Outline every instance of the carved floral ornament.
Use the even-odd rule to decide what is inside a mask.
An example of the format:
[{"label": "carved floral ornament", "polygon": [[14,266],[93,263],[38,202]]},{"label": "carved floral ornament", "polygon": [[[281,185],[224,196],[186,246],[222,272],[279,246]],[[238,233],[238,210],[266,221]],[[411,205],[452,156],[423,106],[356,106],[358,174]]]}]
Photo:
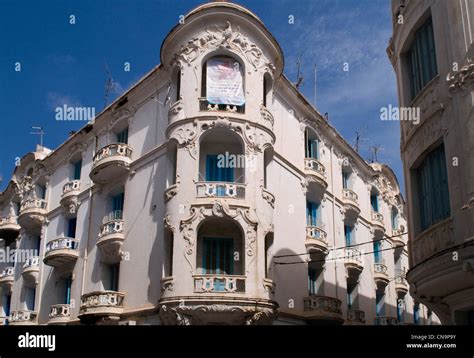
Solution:
[{"label": "carved floral ornament", "polygon": [[[245,234],[245,251],[248,257],[254,257],[256,248],[257,230],[257,221],[251,211],[247,208],[235,207],[230,207],[224,200],[215,200],[212,205],[192,206],[190,210],[190,216],[180,221],[179,229],[182,233],[184,239],[186,243],[185,248],[184,255],[190,266],[193,271],[193,263],[189,256],[193,254],[196,243],[197,233],[197,228],[200,222],[207,218],[212,217],[229,218],[234,220],[242,227]],[[168,222],[168,226],[172,227]]]},{"label": "carved floral ornament", "polygon": [[179,304],[173,303],[160,305],[160,318],[165,325],[197,325],[209,323],[209,318],[214,314],[220,314],[225,313],[230,315],[228,323],[233,324],[244,325],[267,324],[271,323],[274,318],[276,313],[274,308],[266,307],[256,307],[243,304],[239,305],[235,304],[200,304],[192,303],[186,304],[184,300]]},{"label": "carved floral ornament", "polygon": [[259,47],[240,32],[240,26],[233,29],[229,20],[224,26],[215,25],[208,28],[202,33],[188,41],[187,45],[182,45],[173,58],[170,64],[171,66],[176,62],[186,63],[189,66],[201,55],[212,50],[222,48],[232,50],[241,55],[253,66],[255,71],[260,70],[265,70],[273,74],[275,70],[275,66],[267,60],[262,51]]},{"label": "carved floral ornament", "polygon": [[217,119],[198,121],[197,119],[193,121],[180,126],[173,129],[168,138],[175,138],[180,147],[186,148],[193,159],[197,159],[197,140],[207,131],[216,128],[224,128],[233,131],[241,136],[245,144],[245,154],[250,155],[263,151],[265,146],[274,144],[274,137],[262,130],[258,130],[256,127],[252,126],[248,123],[239,123],[237,124],[226,117],[217,117]]},{"label": "carved floral ornament", "polygon": [[446,79],[449,85],[449,90],[453,92],[461,90],[466,90],[468,85],[474,81],[474,58],[468,58],[465,65],[458,70],[459,71],[452,72],[448,74]]}]

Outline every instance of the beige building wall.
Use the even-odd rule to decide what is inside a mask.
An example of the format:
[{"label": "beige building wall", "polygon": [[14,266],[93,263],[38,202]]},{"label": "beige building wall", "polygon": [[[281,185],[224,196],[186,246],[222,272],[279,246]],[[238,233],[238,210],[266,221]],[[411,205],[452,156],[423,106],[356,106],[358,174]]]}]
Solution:
[{"label": "beige building wall", "polygon": [[[404,167],[407,196],[410,260],[408,276],[411,295],[438,314],[444,324],[474,324],[473,302],[474,288],[473,273],[474,247],[474,215],[472,207],[474,196],[473,164],[474,152],[474,89],[473,85],[474,69],[473,57],[474,53],[474,0],[446,1],[438,0],[412,1],[394,1],[392,3],[393,23],[393,34],[387,50],[397,76],[399,103],[402,107],[419,108],[421,115],[420,123],[401,122],[401,151]],[[421,164],[439,145],[444,145],[445,161],[449,194],[449,214],[426,228],[422,228],[421,222],[420,193],[417,173]],[[431,16],[432,22],[437,74],[425,85],[412,100],[410,94],[410,75],[407,53],[414,40],[416,32]]]}]

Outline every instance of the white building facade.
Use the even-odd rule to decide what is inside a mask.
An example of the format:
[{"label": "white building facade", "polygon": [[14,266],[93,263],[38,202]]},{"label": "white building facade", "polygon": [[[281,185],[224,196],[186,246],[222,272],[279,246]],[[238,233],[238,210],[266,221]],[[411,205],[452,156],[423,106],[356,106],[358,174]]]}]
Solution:
[{"label": "white building facade", "polygon": [[387,50],[397,76],[399,103],[401,107],[418,109],[420,116],[419,121],[401,121],[401,151],[404,168],[407,196],[410,260],[408,278],[412,295],[435,312],[444,324],[474,324],[474,127],[474,0],[447,1],[437,0],[413,1],[402,1],[392,0],[393,34]]},{"label": "white building facade", "polygon": [[438,319],[409,296],[405,273],[408,266],[405,209],[396,178],[390,168],[380,163],[368,165],[283,75],[283,54],[277,42],[255,15],[241,6],[225,2],[212,2],[194,9],[166,36],[161,48],[161,63],[87,125],[53,152],[41,147],[23,157],[6,190],[0,194],[0,235],[4,251],[36,252],[24,262],[3,262],[0,276],[2,321],[9,324],[234,324],[433,324]]}]

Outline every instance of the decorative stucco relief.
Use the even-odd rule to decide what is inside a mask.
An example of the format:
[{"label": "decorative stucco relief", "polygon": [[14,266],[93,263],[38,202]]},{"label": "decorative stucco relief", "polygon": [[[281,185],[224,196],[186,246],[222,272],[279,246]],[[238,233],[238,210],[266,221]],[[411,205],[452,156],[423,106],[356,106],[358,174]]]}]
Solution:
[{"label": "decorative stucco relief", "polygon": [[463,90],[467,90],[468,86],[474,81],[474,58],[468,58],[463,66],[457,71],[452,72],[447,75],[447,80],[450,92],[455,92]]},{"label": "decorative stucco relief", "polygon": [[265,131],[264,131],[252,126],[248,123],[237,123],[226,117],[217,117],[217,119],[208,119],[200,120],[196,119],[192,122],[188,122],[173,129],[168,137],[176,139],[180,147],[185,147],[193,159],[197,159],[197,143],[199,138],[207,131],[216,128],[225,128],[235,132],[241,137],[245,144],[245,154],[250,155],[263,151],[266,146],[273,146],[275,138]]},{"label": "decorative stucco relief", "polygon": [[182,45],[171,62],[171,66],[176,62],[185,63],[190,66],[198,57],[208,51],[223,48],[230,49],[243,56],[253,67],[255,71],[259,70],[268,71],[272,74],[275,69],[274,65],[268,61],[259,47],[240,32],[240,27],[238,26],[234,29],[229,21],[226,21],[226,26],[221,26],[215,25],[208,28],[202,33],[188,41],[187,45]]},{"label": "decorative stucco relief", "polygon": [[191,274],[194,269],[193,259],[191,258],[196,244],[197,232],[197,228],[200,222],[205,219],[211,217],[227,217],[236,221],[243,229],[246,234],[245,241],[245,251],[248,257],[253,259],[247,262],[247,267],[249,267],[254,258],[256,248],[257,228],[257,221],[254,216],[248,208],[234,207],[230,207],[225,200],[214,200],[211,205],[209,204],[198,206],[192,206],[190,210],[190,215],[185,219],[181,220],[180,225],[180,230],[186,243],[184,252],[184,256],[190,266]]}]

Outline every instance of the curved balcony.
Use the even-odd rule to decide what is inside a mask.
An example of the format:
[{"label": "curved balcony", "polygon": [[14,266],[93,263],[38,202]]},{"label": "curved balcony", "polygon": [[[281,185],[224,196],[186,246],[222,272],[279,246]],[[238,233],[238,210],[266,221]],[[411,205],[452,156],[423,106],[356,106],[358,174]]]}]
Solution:
[{"label": "curved balcony", "polygon": [[355,220],[359,216],[360,212],[358,200],[358,196],[353,190],[346,188],[345,187],[342,191],[342,201],[345,218],[351,220]]},{"label": "curved balcony", "polygon": [[360,251],[353,248],[349,247],[344,249],[344,263],[347,273],[349,277],[358,277],[363,270],[363,264],[362,255]]},{"label": "curved balcony", "polygon": [[232,293],[245,293],[245,287],[246,277],[239,275],[193,275],[194,283],[194,293],[217,293],[221,294]]},{"label": "curved balcony", "polygon": [[17,217],[12,215],[8,215],[10,216],[0,218],[0,237],[6,240],[7,241],[11,241],[17,238],[19,234],[20,229],[20,225],[18,224]]},{"label": "curved balcony", "polygon": [[374,280],[378,288],[383,289],[384,289],[389,282],[389,279],[387,271],[387,267],[385,264],[381,263],[375,263],[374,266]]},{"label": "curved balcony", "polygon": [[385,233],[384,218],[382,214],[378,212],[372,211],[371,213],[371,217],[372,227],[374,231],[374,235],[377,236],[381,236]]},{"label": "curved balcony", "polygon": [[46,245],[45,253],[43,261],[46,265],[57,267],[68,264],[73,264],[77,259],[79,255],[78,248],[78,243],[75,239],[71,238],[63,237],[49,241]]},{"label": "curved balcony", "polygon": [[99,150],[93,157],[93,163],[90,175],[91,180],[100,184],[104,184],[109,181],[116,178],[129,174],[132,152],[132,148],[126,144],[120,143],[112,143]]},{"label": "curved balcony", "polygon": [[320,185],[322,189],[326,189],[328,185],[326,178],[326,171],[324,166],[319,160],[312,158],[305,158],[304,162],[305,166],[305,174],[313,179],[312,181]]},{"label": "curved balcony", "polygon": [[[278,304],[270,299],[250,298],[236,292],[231,293],[229,292],[224,293],[219,290],[209,293],[203,292],[195,293],[194,296],[177,296],[166,298],[161,298],[159,302],[159,311],[161,323],[165,325],[214,325],[218,324],[227,325],[248,325],[271,324],[276,315]],[[239,279],[235,281],[236,287],[228,279],[227,284],[232,290],[239,289]],[[194,280],[201,282],[198,283],[199,291],[208,281],[202,280],[197,275]],[[220,285],[225,283],[212,279],[213,283],[208,285]]]},{"label": "curved balcony", "polygon": [[197,198],[215,198],[244,199],[245,197],[245,189],[246,185],[241,183],[217,182],[196,182],[196,194]]},{"label": "curved balcony", "polygon": [[32,325],[36,324],[37,314],[37,312],[25,310],[20,310],[18,311],[13,311],[11,314],[11,318],[9,322],[12,325]]},{"label": "curved balcony", "polygon": [[2,288],[4,293],[8,293],[8,294],[12,292],[12,290],[14,282],[14,267],[5,267],[0,273],[0,287]]},{"label": "curved balcony", "polygon": [[37,256],[33,256],[28,258],[22,268],[22,275],[23,279],[27,284],[31,286],[35,286],[38,282],[39,272],[39,257]]},{"label": "curved balcony", "polygon": [[70,320],[70,305],[68,304],[58,304],[50,306],[50,310],[48,324],[54,325],[55,324],[65,324],[69,322]]},{"label": "curved balcony", "polygon": [[67,214],[73,215],[77,212],[78,202],[78,195],[80,194],[80,190],[81,184],[80,180],[73,180],[66,183],[63,187],[62,195],[60,200],[60,204],[65,210]]},{"label": "curved balcony", "polygon": [[245,105],[240,106],[234,105],[228,105],[212,104],[208,102],[206,98],[201,97],[200,99],[199,97],[199,111],[202,112],[215,112],[233,114],[245,114]]},{"label": "curved balcony", "polygon": [[20,213],[18,219],[20,226],[26,229],[31,230],[39,230],[46,220],[47,210],[47,202],[42,199],[26,199],[21,202],[20,209]]},{"label": "curved balcony", "polygon": [[392,238],[393,247],[402,247],[402,249],[405,245],[405,242],[403,238],[403,234],[405,234],[405,229],[402,227],[395,229],[392,230]]},{"label": "curved balcony", "polygon": [[374,320],[374,324],[377,325],[397,325],[397,318],[393,317],[385,316],[379,316],[381,317],[376,317]]},{"label": "curved balcony", "polygon": [[110,217],[105,223],[100,226],[98,237],[97,246],[100,251],[101,257],[101,261],[105,263],[118,263],[121,259],[121,250],[125,236],[124,233],[124,220],[117,218],[122,216],[120,213],[115,220],[114,216]]},{"label": "curved balcony", "polygon": [[125,295],[124,293],[115,291],[96,291],[85,294],[81,296],[81,303],[79,317],[82,321],[87,321],[91,319],[107,318],[113,320],[118,320],[123,311],[123,302]]},{"label": "curved balcony", "polygon": [[365,325],[366,321],[365,320],[365,312],[361,310],[349,309],[348,308],[347,315],[347,324],[350,325]]},{"label": "curved balcony", "polygon": [[338,299],[332,297],[315,295],[308,297],[304,298],[304,316],[310,321],[314,323],[329,324],[341,324],[345,321],[342,316],[341,305],[341,301]]},{"label": "curved balcony", "polygon": [[321,253],[327,256],[328,250],[327,233],[319,227],[315,226],[306,226],[306,235],[305,246],[308,253]]},{"label": "curved balcony", "polygon": [[408,291],[408,284],[406,278],[406,272],[403,270],[399,269],[395,270],[395,290],[397,294],[397,295],[402,297],[406,295]]}]

